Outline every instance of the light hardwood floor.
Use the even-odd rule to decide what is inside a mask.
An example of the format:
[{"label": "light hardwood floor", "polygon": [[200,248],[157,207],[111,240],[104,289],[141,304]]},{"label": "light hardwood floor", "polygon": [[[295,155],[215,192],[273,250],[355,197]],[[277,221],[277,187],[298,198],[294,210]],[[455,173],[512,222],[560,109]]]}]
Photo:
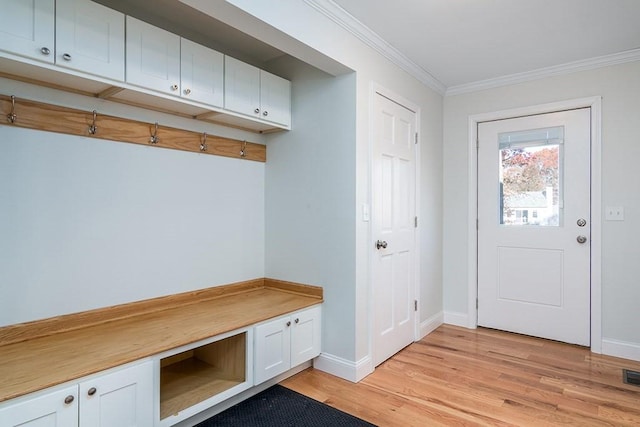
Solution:
[{"label": "light hardwood floor", "polygon": [[586,348],[482,328],[471,330],[444,325],[420,341],[409,346],[378,367],[375,371],[357,385],[310,368],[283,382],[285,386],[380,426],[512,426],[572,425],[577,426],[640,426],[640,387],[622,383],[622,368],[640,371],[640,363],[621,359],[593,354]]}]

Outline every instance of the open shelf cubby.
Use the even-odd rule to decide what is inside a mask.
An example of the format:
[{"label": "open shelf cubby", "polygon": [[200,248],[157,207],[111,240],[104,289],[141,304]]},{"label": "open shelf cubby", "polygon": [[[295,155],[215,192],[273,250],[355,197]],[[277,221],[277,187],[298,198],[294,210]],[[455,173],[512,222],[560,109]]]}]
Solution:
[{"label": "open shelf cubby", "polygon": [[246,381],[247,376],[246,357],[247,333],[243,332],[239,334],[161,359],[160,364],[160,419],[165,419]]}]

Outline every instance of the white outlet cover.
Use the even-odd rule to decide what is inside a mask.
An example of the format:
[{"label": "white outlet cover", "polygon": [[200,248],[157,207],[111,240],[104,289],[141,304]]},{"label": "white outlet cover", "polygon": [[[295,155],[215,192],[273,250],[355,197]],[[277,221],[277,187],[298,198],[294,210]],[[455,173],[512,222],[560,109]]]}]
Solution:
[{"label": "white outlet cover", "polygon": [[624,207],[620,206],[607,206],[605,209],[605,219],[611,221],[623,221],[624,219]]}]

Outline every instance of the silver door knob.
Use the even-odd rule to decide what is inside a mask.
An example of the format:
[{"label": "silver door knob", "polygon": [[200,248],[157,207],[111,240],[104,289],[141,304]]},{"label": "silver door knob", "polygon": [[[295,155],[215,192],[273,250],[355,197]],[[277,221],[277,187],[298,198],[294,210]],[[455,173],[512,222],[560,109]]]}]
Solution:
[{"label": "silver door knob", "polygon": [[266,116],[264,117],[268,116],[268,111],[265,110],[263,113],[263,116]]},{"label": "silver door knob", "polygon": [[577,240],[578,243],[583,244],[587,241],[587,237],[582,235],[579,235],[576,240]]},{"label": "silver door knob", "polygon": [[46,47],[42,47],[40,50],[43,55],[48,56],[50,53],[50,49]]},{"label": "silver door knob", "polygon": [[260,113],[260,109],[258,108],[257,107],[254,111],[255,114],[259,114]]},{"label": "silver door knob", "polygon": [[190,95],[191,91],[192,90],[188,88],[184,90],[184,94],[186,95]]},{"label": "silver door knob", "polygon": [[64,403],[68,405],[72,403],[74,401],[75,397],[73,395],[69,395],[64,399]]},{"label": "silver door knob", "polygon": [[580,227],[584,227],[586,224],[586,220],[582,218],[581,218],[577,220],[577,225]]},{"label": "silver door knob", "polygon": [[66,53],[62,55],[62,58],[66,61],[71,61],[71,55],[67,53]]},{"label": "silver door knob", "polygon": [[386,241],[377,240],[376,245],[376,247],[378,250],[382,248],[387,248],[387,244],[388,245]]},{"label": "silver door knob", "polygon": [[171,85],[170,89],[173,91],[179,90],[178,89],[178,85],[176,84],[172,85]]}]

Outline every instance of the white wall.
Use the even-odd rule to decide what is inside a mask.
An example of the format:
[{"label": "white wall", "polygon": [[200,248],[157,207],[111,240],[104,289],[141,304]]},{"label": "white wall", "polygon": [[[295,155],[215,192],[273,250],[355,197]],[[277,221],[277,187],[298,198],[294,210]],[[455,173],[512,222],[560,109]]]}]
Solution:
[{"label": "white wall", "polygon": [[355,74],[334,77],[289,57],[269,67],[292,80],[293,125],[291,131],[269,135],[267,139],[268,159],[266,166],[266,256],[265,267],[267,276],[296,282],[320,285],[324,288],[323,335],[323,352],[354,359],[355,343],[353,334],[355,298],[355,221],[353,166],[355,162],[355,147],[352,142],[355,138]]},{"label": "white wall", "polygon": [[[30,130],[2,125],[0,131],[0,326],[255,278],[264,276],[264,163]],[[0,93],[17,95],[19,122],[20,98],[30,98],[110,114],[220,135],[262,142],[259,136],[158,113],[0,79]]]},{"label": "white wall", "polygon": [[602,312],[603,350],[611,352],[614,347],[631,357],[640,358],[640,312],[637,307],[640,296],[640,263],[640,250],[634,238],[640,235],[640,224],[633,215],[640,212],[640,175],[635,172],[637,168],[636,160],[640,154],[640,77],[640,62],[635,62],[472,93],[446,97],[444,103],[444,261],[444,310],[455,318],[466,315],[467,310],[468,262],[467,255],[469,238],[467,234],[468,214],[468,119],[470,115],[593,96],[602,96],[602,206],[623,206],[625,210],[625,222],[602,221]]},{"label": "white wall", "polygon": [[[341,172],[341,176],[349,176],[349,181],[343,184],[356,188],[349,207],[337,215],[351,215],[356,235],[347,239],[355,239],[355,258],[343,260],[355,267],[355,278],[346,273],[339,281],[345,284],[345,306],[354,291],[353,305],[334,320],[336,326],[328,328],[325,335],[331,341],[323,343],[328,348],[337,349],[337,343],[349,339],[355,341],[355,355],[346,347],[335,353],[336,368],[333,372],[346,377],[360,378],[371,370],[370,351],[370,269],[369,258],[373,247],[368,222],[362,221],[360,213],[362,204],[370,204],[370,115],[371,87],[374,82],[419,106],[421,110],[421,159],[422,175],[420,189],[420,240],[421,250],[420,313],[421,321],[438,319],[442,311],[441,277],[442,261],[441,255],[442,197],[442,97],[403,71],[352,34],[303,1],[278,0],[267,2],[257,2],[249,0],[230,0],[221,5],[203,0],[180,0],[270,44],[321,69],[329,69],[323,58],[330,58],[356,72],[356,95],[355,140],[347,142],[355,147],[355,161],[348,172]],[[323,263],[324,259],[308,258],[308,262]],[[340,363],[345,370],[338,372]],[[345,371],[355,371],[352,376]]]}]

